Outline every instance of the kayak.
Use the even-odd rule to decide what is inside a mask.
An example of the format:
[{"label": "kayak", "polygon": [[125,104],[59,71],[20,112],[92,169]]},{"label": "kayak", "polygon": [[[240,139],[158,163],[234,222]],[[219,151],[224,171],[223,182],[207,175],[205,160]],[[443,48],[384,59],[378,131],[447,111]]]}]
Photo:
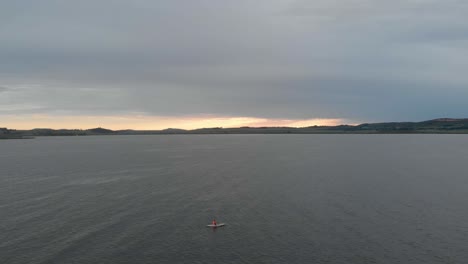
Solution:
[{"label": "kayak", "polygon": [[221,227],[225,226],[225,223],[220,223],[216,225],[211,224],[206,226],[208,227],[217,228],[217,227]]}]

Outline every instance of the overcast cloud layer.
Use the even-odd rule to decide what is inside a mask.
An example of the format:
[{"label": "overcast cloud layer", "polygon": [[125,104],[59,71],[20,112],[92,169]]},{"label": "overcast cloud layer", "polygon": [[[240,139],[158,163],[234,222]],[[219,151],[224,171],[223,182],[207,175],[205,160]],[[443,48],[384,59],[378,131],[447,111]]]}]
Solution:
[{"label": "overcast cloud layer", "polygon": [[468,117],[468,1],[458,0],[316,0],[292,1],[270,0],[202,1],[184,0],[90,0],[70,1],[48,0],[0,1],[0,115],[53,115],[117,116],[121,115],[188,116],[204,115],[294,119],[333,118],[360,121],[421,120],[442,117]]}]

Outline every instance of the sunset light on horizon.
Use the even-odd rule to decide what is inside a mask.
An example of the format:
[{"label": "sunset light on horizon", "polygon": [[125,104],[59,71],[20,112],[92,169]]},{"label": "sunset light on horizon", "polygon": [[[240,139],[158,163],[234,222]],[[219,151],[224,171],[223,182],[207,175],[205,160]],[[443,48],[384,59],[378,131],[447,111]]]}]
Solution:
[{"label": "sunset light on horizon", "polygon": [[99,127],[116,130],[132,129],[137,130],[160,130],[169,128],[186,129],[190,129],[220,127],[226,128],[243,127],[294,127],[322,126],[333,126],[343,124],[349,124],[346,119],[328,118],[294,119],[264,118],[254,117],[239,117],[217,116],[210,115],[202,116],[185,116],[177,117],[159,116],[137,115],[113,116],[59,116],[41,115],[12,116],[4,116],[2,125],[12,129],[29,129],[40,128],[63,129],[87,129]]}]

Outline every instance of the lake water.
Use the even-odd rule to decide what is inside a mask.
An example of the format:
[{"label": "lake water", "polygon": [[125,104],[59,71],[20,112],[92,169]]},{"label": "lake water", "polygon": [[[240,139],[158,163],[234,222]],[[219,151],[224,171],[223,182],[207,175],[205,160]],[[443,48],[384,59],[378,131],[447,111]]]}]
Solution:
[{"label": "lake water", "polygon": [[[169,136],[123,136],[45,137],[28,140],[0,140],[0,263],[300,263],[468,263],[468,136],[464,135],[173,135]],[[215,230],[205,227],[214,217],[228,226]]]}]

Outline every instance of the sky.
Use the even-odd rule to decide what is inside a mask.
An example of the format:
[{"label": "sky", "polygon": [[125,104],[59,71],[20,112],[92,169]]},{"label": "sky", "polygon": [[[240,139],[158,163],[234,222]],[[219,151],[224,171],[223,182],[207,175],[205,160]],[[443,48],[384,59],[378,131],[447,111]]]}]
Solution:
[{"label": "sky", "polygon": [[81,128],[104,127],[114,129],[146,129],[257,126],[297,126],[352,124],[389,121],[419,121],[443,117],[468,117],[468,0],[242,0],[230,1],[208,0],[91,0],[70,1],[50,0],[0,1],[0,127],[23,129],[38,128]]}]

